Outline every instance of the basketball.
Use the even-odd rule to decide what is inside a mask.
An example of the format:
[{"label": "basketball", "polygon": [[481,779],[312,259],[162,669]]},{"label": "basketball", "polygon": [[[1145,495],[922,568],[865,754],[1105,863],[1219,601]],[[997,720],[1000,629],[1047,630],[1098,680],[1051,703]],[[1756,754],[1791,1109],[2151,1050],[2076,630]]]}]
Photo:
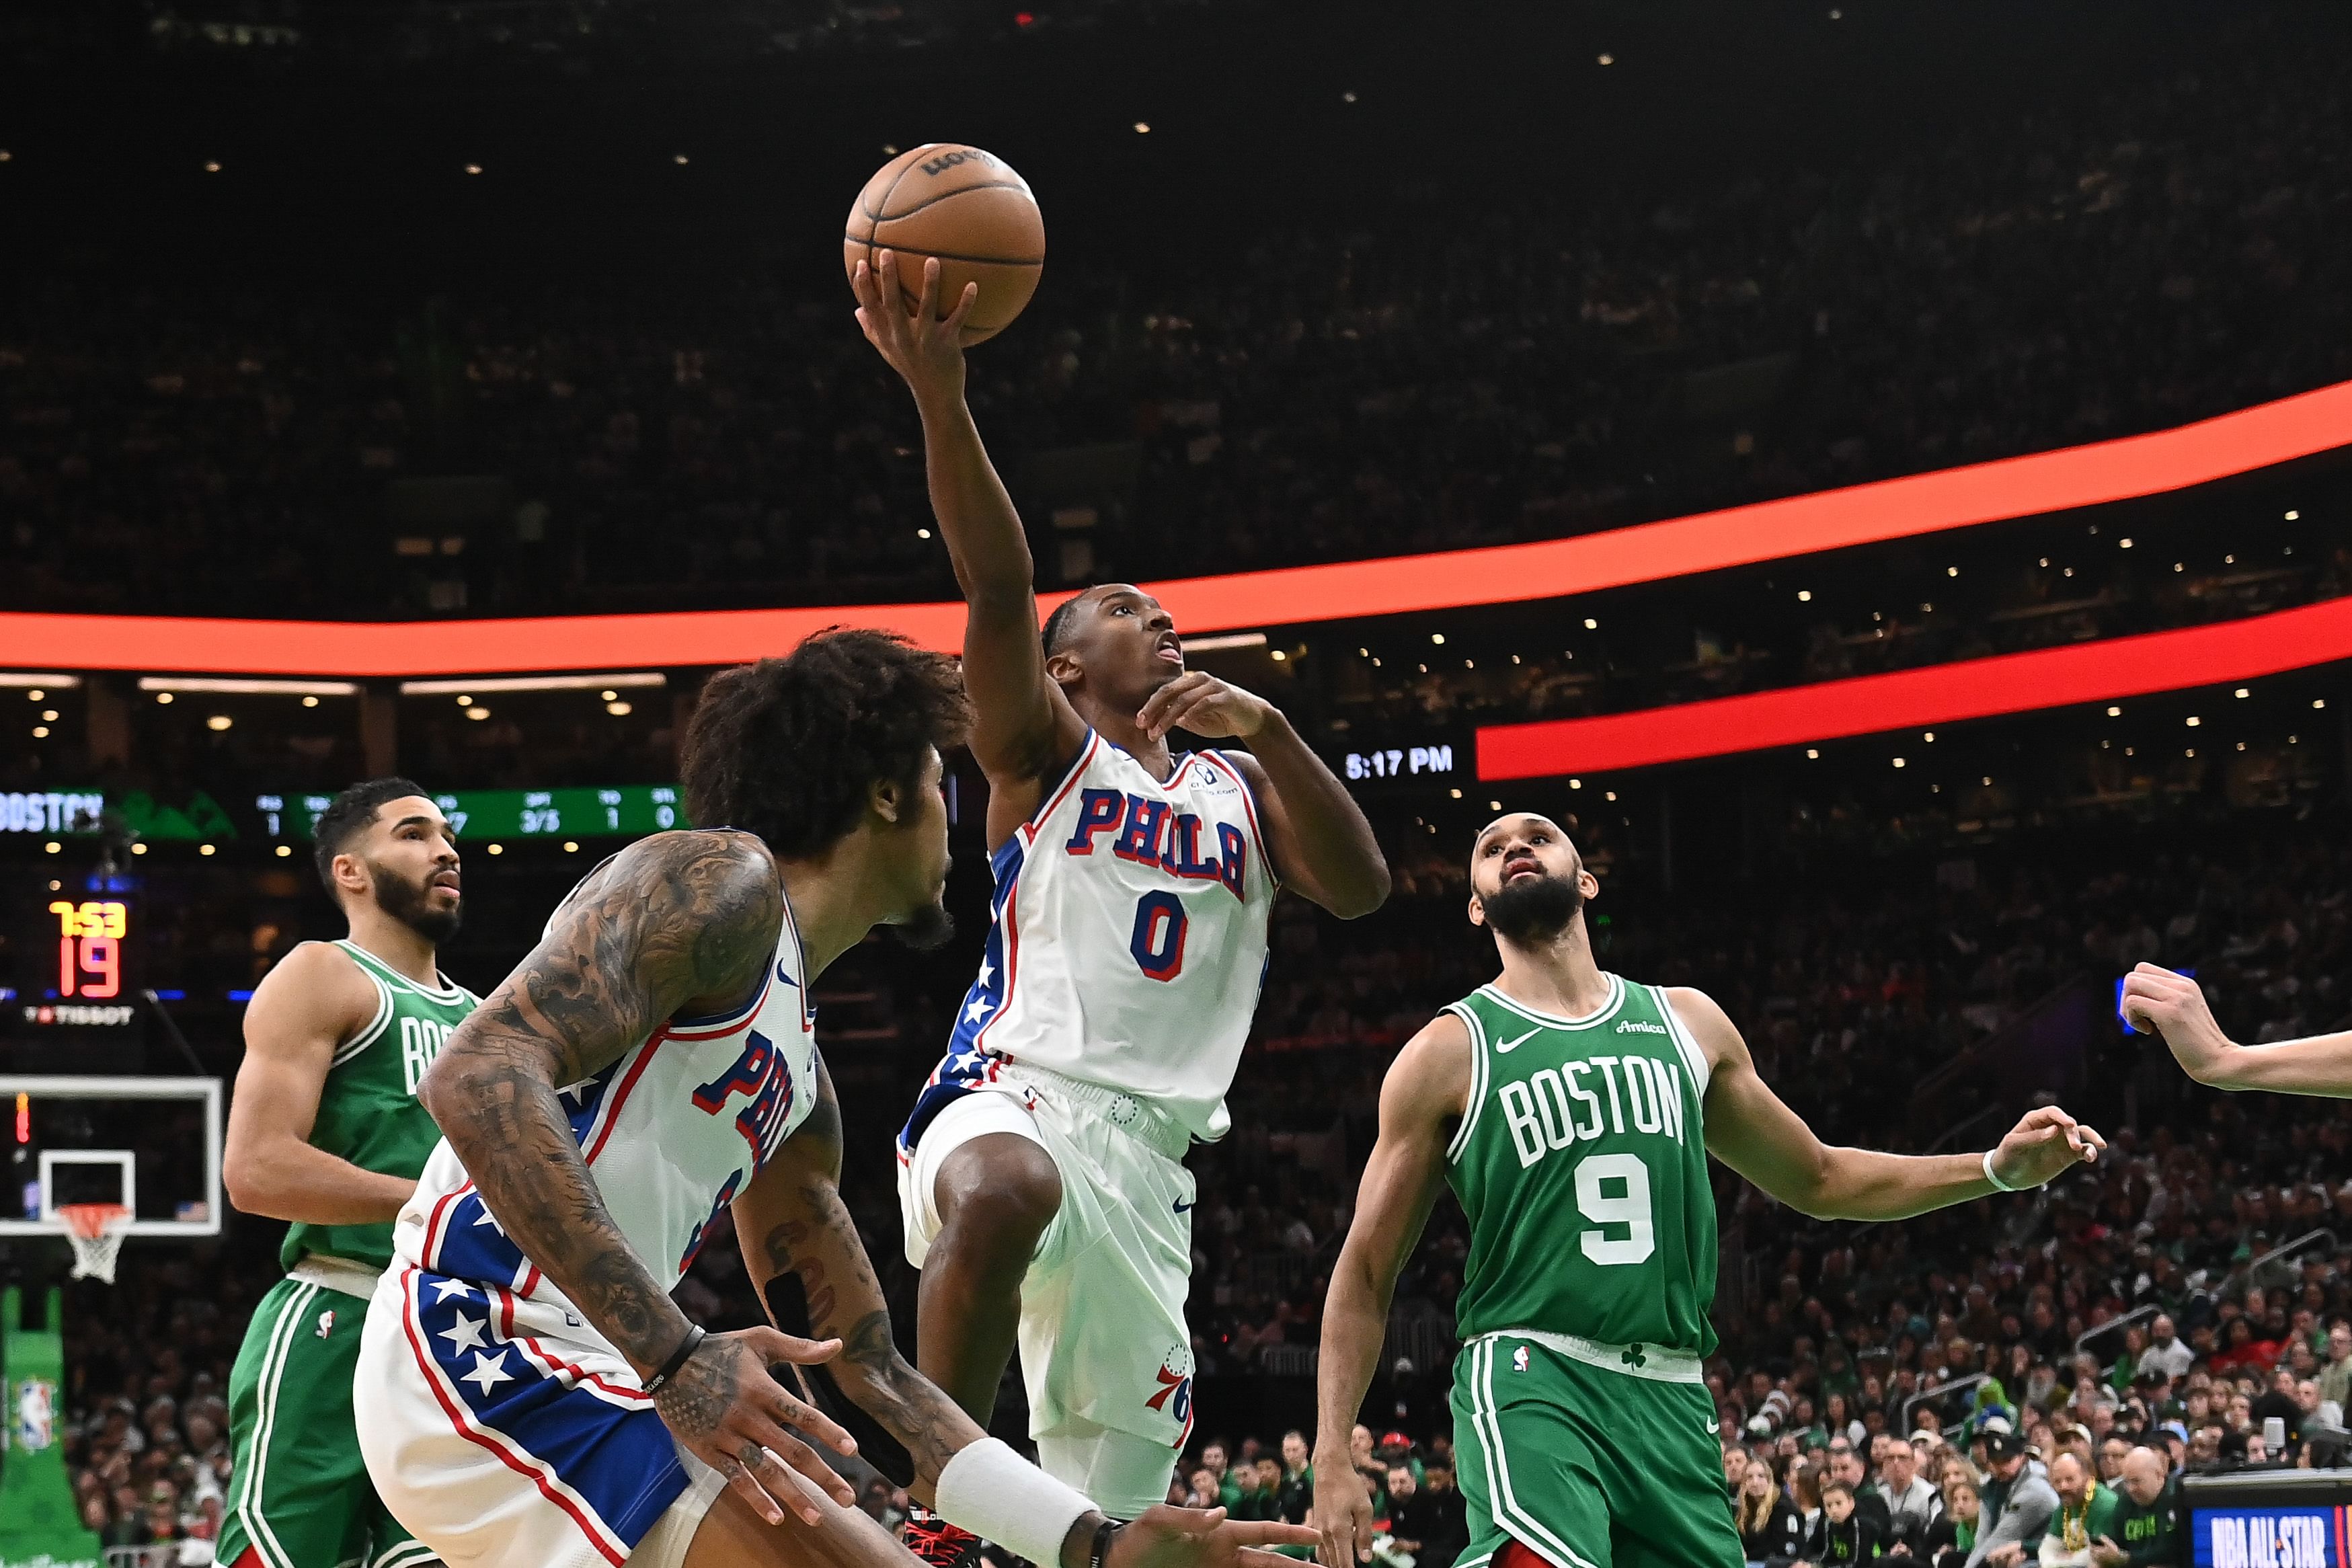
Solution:
[{"label": "basketball", "polygon": [[977,282],[980,293],[961,335],[966,346],[988,340],[1013,323],[1037,288],[1045,250],[1042,216],[1027,183],[1002,159],[975,146],[931,142],[909,150],[883,165],[860,191],[845,225],[845,271],[853,279],[859,260],[873,266],[883,249],[894,251],[900,264],[899,279],[909,310],[915,307],[922,282],[924,258],[936,257],[941,261],[940,308],[943,316],[961,297],[966,282]]}]

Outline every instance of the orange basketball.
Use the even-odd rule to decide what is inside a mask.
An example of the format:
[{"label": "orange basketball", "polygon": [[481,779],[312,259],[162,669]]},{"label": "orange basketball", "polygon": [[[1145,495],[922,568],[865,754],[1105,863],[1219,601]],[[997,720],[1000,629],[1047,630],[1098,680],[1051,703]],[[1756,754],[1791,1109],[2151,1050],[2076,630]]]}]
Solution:
[{"label": "orange basketball", "polygon": [[934,142],[914,148],[886,163],[866,184],[849,213],[845,233],[845,268],[853,279],[858,260],[874,265],[881,249],[893,250],[898,259],[901,289],[910,312],[919,301],[926,257],[941,261],[940,307],[942,316],[954,306],[967,282],[977,282],[981,291],[961,336],[966,346],[986,340],[1012,323],[1035,292],[1045,252],[1043,218],[1026,182],[997,156],[972,146]]}]

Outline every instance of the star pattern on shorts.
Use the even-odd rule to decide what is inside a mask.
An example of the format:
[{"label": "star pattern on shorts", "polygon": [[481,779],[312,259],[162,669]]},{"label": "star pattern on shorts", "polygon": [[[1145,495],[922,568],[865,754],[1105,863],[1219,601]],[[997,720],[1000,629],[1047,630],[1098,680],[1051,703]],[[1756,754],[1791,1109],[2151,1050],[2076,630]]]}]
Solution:
[{"label": "star pattern on shorts", "polygon": [[485,1395],[489,1394],[494,1387],[502,1383],[515,1380],[513,1375],[505,1370],[507,1352],[503,1348],[493,1356],[479,1351],[474,1352],[474,1368],[460,1376],[459,1381],[475,1383]]},{"label": "star pattern on shorts", "polygon": [[992,963],[984,960],[978,972],[977,984],[983,988],[992,985],[994,973]]},{"label": "star pattern on shorts", "polygon": [[454,1315],[455,1327],[438,1331],[436,1335],[449,1342],[454,1353],[479,1347],[485,1343],[484,1333],[488,1320],[472,1320],[460,1311]]},{"label": "star pattern on shorts", "polygon": [[473,1295],[473,1288],[462,1281],[451,1278],[435,1282],[433,1289],[436,1291],[436,1304],[446,1302],[452,1295],[469,1300]]},{"label": "star pattern on shorts", "polygon": [[488,1226],[502,1237],[506,1237],[506,1232],[484,1204],[478,1217],[472,1223],[474,1227]]},{"label": "star pattern on shorts", "polygon": [[983,997],[975,997],[967,1005],[964,1011],[964,1022],[969,1023],[980,1023],[993,1010],[993,1004]]}]

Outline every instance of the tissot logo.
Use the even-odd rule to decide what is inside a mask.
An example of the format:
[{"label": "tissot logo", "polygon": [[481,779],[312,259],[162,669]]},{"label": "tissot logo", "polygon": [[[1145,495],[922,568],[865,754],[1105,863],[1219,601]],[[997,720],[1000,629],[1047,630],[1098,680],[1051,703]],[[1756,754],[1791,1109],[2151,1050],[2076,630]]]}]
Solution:
[{"label": "tissot logo", "polygon": [[1616,1033],[1638,1032],[1663,1035],[1669,1033],[1664,1026],[1647,1021],[1632,1019],[1622,1019],[1616,1026]]}]

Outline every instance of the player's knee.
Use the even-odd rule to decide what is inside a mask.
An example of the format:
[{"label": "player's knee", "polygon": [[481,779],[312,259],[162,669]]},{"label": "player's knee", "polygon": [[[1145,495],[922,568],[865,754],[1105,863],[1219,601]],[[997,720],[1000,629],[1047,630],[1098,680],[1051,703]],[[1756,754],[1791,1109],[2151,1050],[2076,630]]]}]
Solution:
[{"label": "player's knee", "polygon": [[1060,1173],[1045,1148],[1018,1134],[995,1134],[976,1139],[956,1150],[942,1163],[936,1178],[935,1196],[941,1223],[941,1234],[932,1246],[971,1247],[988,1251],[1014,1248],[1024,1260],[1058,1212],[1063,1195]]}]

